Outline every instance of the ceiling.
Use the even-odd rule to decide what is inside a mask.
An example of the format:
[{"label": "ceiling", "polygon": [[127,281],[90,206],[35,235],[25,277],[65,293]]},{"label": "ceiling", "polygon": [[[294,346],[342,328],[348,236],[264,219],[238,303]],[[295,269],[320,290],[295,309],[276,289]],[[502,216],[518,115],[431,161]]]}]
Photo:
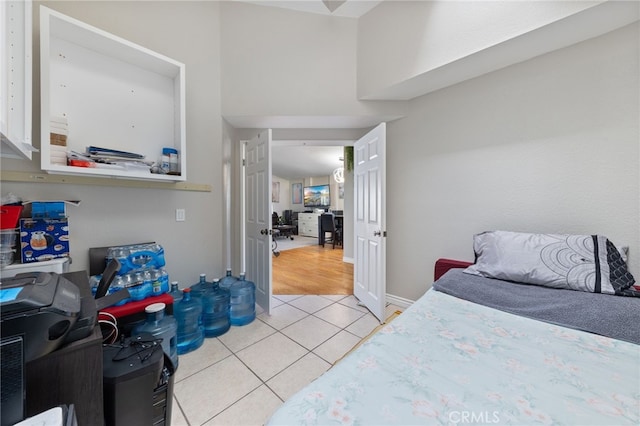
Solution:
[{"label": "ceiling", "polygon": [[372,9],[382,2],[382,0],[287,0],[273,1],[271,0],[235,0],[250,3],[266,6],[271,6],[312,13],[344,17],[358,18]]},{"label": "ceiling", "polygon": [[[275,176],[289,180],[331,175],[335,168],[342,166],[343,145],[351,145],[354,141],[322,141],[308,140],[306,141],[273,141],[272,148],[272,171]],[[237,128],[305,128],[309,129],[326,128],[342,129],[349,128],[363,128],[372,127],[383,121],[390,121],[400,118],[396,116],[380,117],[344,117],[340,116],[328,117],[289,116],[285,117],[232,117],[226,116],[225,119],[233,126]],[[286,0],[282,1],[262,0],[235,0],[259,5],[284,8],[304,12],[343,17],[358,18],[380,4],[383,0]]]},{"label": "ceiling", "polygon": [[343,145],[334,145],[332,146],[322,145],[323,143],[342,144],[351,144],[351,141],[334,141],[330,142],[314,141],[273,141],[271,153],[272,153],[272,174],[280,178],[291,180],[295,180],[310,177],[324,176],[331,175],[336,168],[343,166]]}]

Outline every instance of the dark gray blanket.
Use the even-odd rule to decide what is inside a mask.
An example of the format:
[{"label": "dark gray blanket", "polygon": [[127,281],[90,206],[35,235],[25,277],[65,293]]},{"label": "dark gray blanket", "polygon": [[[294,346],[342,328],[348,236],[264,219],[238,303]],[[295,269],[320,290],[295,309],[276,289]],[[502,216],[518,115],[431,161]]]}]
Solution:
[{"label": "dark gray blanket", "polygon": [[463,273],[461,269],[451,269],[432,285],[435,290],[476,303],[514,314],[634,343],[640,345],[640,298],[628,297],[550,288],[516,283],[481,277]]}]

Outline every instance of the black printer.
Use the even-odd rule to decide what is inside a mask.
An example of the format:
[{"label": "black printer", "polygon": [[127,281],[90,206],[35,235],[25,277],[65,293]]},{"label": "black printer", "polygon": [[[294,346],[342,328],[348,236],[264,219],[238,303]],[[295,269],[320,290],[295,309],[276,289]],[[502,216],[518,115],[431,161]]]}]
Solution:
[{"label": "black printer", "polygon": [[55,350],[64,343],[67,336],[79,319],[82,308],[81,295],[77,286],[70,281],[55,273],[34,272],[20,274],[13,278],[1,279],[0,284],[0,330],[3,339],[14,336],[22,336],[24,343],[24,361],[28,362]]}]

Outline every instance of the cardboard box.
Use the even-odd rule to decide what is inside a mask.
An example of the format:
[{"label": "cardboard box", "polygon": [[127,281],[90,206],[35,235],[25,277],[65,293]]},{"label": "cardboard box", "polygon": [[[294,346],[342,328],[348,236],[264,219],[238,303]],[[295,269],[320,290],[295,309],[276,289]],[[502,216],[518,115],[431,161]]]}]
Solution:
[{"label": "cardboard box", "polygon": [[68,219],[64,218],[62,219],[20,219],[20,229],[21,255],[22,263],[28,263],[51,260],[56,258],[69,257],[70,252]]}]

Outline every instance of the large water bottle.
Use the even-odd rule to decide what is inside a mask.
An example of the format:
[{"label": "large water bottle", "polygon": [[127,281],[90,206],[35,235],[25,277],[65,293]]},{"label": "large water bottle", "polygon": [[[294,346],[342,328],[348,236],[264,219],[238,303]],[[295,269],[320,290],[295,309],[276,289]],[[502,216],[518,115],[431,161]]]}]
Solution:
[{"label": "large water bottle", "polygon": [[152,334],[156,338],[162,339],[161,345],[164,351],[171,359],[176,369],[178,365],[177,332],[178,328],[176,320],[172,315],[165,315],[165,303],[155,303],[145,307],[146,317],[146,321],[133,329],[133,335],[144,332]]},{"label": "large water bottle", "polygon": [[240,326],[251,323],[255,318],[255,285],[253,282],[245,280],[245,275],[243,272],[237,281],[230,287],[230,321],[231,325]]},{"label": "large water bottle", "polygon": [[173,299],[174,308],[176,305],[183,297],[182,291],[179,289],[179,285],[178,281],[175,281],[171,282],[171,289],[169,293],[172,297]]},{"label": "large water bottle", "polygon": [[200,301],[191,298],[191,289],[186,287],[183,291],[183,299],[174,306],[174,314],[178,325],[177,334],[177,350],[179,355],[185,354],[197,349],[203,344],[204,338],[204,334],[203,327],[201,322],[202,318],[202,305]]},{"label": "large water bottle", "polygon": [[232,272],[230,268],[226,270],[226,275],[220,279],[219,285],[223,288],[230,290],[231,286],[236,282],[238,278],[232,276]]},{"label": "large water bottle", "polygon": [[202,315],[205,337],[216,337],[221,335],[228,331],[230,327],[230,298],[229,291],[220,287],[218,278],[214,282],[205,284],[202,291],[201,296],[203,307],[203,313]]},{"label": "large water bottle", "polygon": [[191,289],[192,297],[195,298],[197,297],[200,298],[205,290],[205,289],[209,283],[206,280],[206,274],[202,273],[199,276],[199,281],[191,286]]}]

